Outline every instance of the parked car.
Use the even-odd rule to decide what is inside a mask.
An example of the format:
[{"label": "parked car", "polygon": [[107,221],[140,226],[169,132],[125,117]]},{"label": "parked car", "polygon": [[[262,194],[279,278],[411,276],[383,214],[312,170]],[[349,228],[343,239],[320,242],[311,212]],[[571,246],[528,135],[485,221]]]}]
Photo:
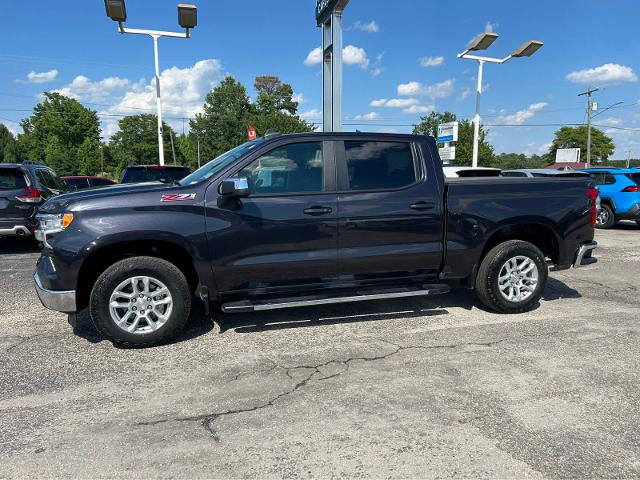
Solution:
[{"label": "parked car", "polygon": [[532,178],[560,176],[571,176],[578,177],[588,175],[587,173],[570,170],[541,169],[515,169],[513,170],[504,170],[499,174],[504,177],[527,177]]},{"label": "parked car", "polygon": [[140,165],[127,166],[123,171],[121,175],[120,183],[124,184],[133,183],[155,182],[159,181],[165,183],[172,183],[180,180],[190,174],[191,170],[187,167],[181,166]]},{"label": "parked car", "polygon": [[640,171],[636,169],[594,168],[582,171],[588,173],[595,181],[600,191],[601,207],[597,220],[596,227],[605,229],[613,227],[618,220],[632,220],[640,225]]},{"label": "parked car", "polygon": [[65,185],[68,191],[84,190],[84,189],[108,186],[118,184],[114,181],[103,177],[93,176],[66,176],[61,178]]},{"label": "parked car", "polygon": [[494,168],[477,167],[459,166],[444,166],[443,171],[446,178],[465,178],[488,177],[499,177],[502,170]]},{"label": "parked car", "polygon": [[45,245],[34,278],[37,292],[45,307],[69,313],[88,307],[96,329],[116,344],[135,348],[166,342],[181,331],[189,317],[193,294],[201,299],[207,312],[211,304],[219,304],[224,312],[250,312],[303,306],[448,293],[451,282],[475,290],[482,304],[501,313],[520,313],[534,308],[543,293],[548,273],[547,261],[559,270],[593,263],[596,188],[592,178],[551,178],[542,183],[534,179],[459,178],[446,180],[434,139],[418,135],[346,133],[311,133],[260,138],[231,150],[175,184],[139,184],[67,194],[48,201],[41,209],[39,236]]},{"label": "parked car", "polygon": [[0,163],[0,236],[20,236],[31,237],[37,225],[36,215],[38,208],[47,198],[59,194],[65,190],[64,185],[54,171],[47,166],[33,163],[27,162],[20,164],[10,164]]}]

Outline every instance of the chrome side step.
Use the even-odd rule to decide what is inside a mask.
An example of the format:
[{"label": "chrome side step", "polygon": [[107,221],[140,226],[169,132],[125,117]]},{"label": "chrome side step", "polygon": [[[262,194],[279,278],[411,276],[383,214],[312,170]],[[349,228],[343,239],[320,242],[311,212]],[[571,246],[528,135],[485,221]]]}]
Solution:
[{"label": "chrome side step", "polygon": [[312,296],[287,298],[259,301],[254,302],[249,300],[227,303],[222,305],[222,311],[226,313],[244,313],[311,306],[330,304],[346,303],[375,300],[410,297],[437,295],[449,293],[450,287],[445,284],[434,284],[430,285],[423,285],[422,288],[405,288],[365,290],[357,292],[353,295],[332,297],[324,296]]}]

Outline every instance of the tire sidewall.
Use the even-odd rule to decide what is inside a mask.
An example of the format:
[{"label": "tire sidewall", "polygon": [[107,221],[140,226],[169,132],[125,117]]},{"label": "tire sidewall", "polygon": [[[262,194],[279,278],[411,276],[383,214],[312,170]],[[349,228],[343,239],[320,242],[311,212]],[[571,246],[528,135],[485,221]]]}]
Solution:
[{"label": "tire sidewall", "polygon": [[[191,306],[191,297],[187,282],[181,271],[172,264],[161,259],[150,257],[134,257],[117,262],[107,269],[100,275],[93,288],[90,299],[90,312],[93,323],[98,331],[115,344],[127,347],[142,347],[153,346],[165,343],[181,332],[189,317]],[[124,281],[135,276],[146,276],[155,278],[164,283],[169,290],[173,301],[173,308],[168,320],[156,331],[144,334],[135,334],[127,332],[118,327],[111,317],[109,308],[110,298],[116,287]]]},{"label": "tire sidewall", "polygon": [[605,223],[601,224],[597,222],[596,223],[596,228],[603,229],[608,229],[612,227],[614,225],[615,221],[615,214],[612,208],[607,204],[602,204],[601,207],[602,210],[607,212],[608,214],[608,219]]},{"label": "tire sidewall", "polygon": [[[512,241],[498,246],[491,250],[484,259],[489,263],[484,265],[479,274],[486,274],[486,279],[482,282],[484,291],[482,296],[484,303],[500,313],[521,313],[532,309],[539,301],[544,291],[548,277],[548,268],[543,254],[536,246],[523,241]],[[499,288],[499,277],[501,269],[508,260],[517,256],[529,257],[536,264],[538,271],[538,283],[534,292],[522,302],[511,302],[502,295]]]}]

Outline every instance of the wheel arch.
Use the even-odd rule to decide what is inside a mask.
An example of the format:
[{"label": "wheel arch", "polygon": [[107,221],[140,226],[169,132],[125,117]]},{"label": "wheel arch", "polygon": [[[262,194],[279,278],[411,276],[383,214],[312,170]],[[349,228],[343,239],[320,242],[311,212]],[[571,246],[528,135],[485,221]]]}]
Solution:
[{"label": "wheel arch", "polygon": [[520,240],[528,242],[534,245],[541,250],[544,255],[556,263],[559,259],[560,253],[560,242],[558,236],[553,228],[547,224],[536,222],[523,222],[521,223],[513,223],[502,225],[492,232],[488,237],[483,249],[479,260],[480,264],[488,252],[497,245],[506,241],[513,240]]},{"label": "wheel arch", "polygon": [[139,239],[135,240],[118,241],[93,249],[89,255],[85,258],[81,266],[77,277],[76,300],[78,309],[82,309],[89,305],[89,298],[94,285],[99,276],[111,265],[120,260],[131,257],[142,256],[148,256],[160,258],[173,264],[181,270],[187,280],[191,291],[195,292],[200,282],[199,276],[191,256],[185,247],[179,243],[168,240]]}]

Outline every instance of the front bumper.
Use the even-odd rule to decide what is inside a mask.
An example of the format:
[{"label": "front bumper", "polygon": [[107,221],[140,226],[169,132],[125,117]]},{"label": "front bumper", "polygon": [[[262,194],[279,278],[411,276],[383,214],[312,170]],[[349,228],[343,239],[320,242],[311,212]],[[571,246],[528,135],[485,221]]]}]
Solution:
[{"label": "front bumper", "polygon": [[51,310],[66,313],[71,313],[76,312],[76,290],[64,291],[55,291],[44,288],[37,273],[34,276],[35,289],[42,305]]},{"label": "front bumper", "polygon": [[596,241],[591,241],[582,244],[576,253],[576,256],[573,264],[573,268],[577,268],[591,264],[596,263],[597,259],[592,256],[593,250],[595,250],[598,245]]}]

